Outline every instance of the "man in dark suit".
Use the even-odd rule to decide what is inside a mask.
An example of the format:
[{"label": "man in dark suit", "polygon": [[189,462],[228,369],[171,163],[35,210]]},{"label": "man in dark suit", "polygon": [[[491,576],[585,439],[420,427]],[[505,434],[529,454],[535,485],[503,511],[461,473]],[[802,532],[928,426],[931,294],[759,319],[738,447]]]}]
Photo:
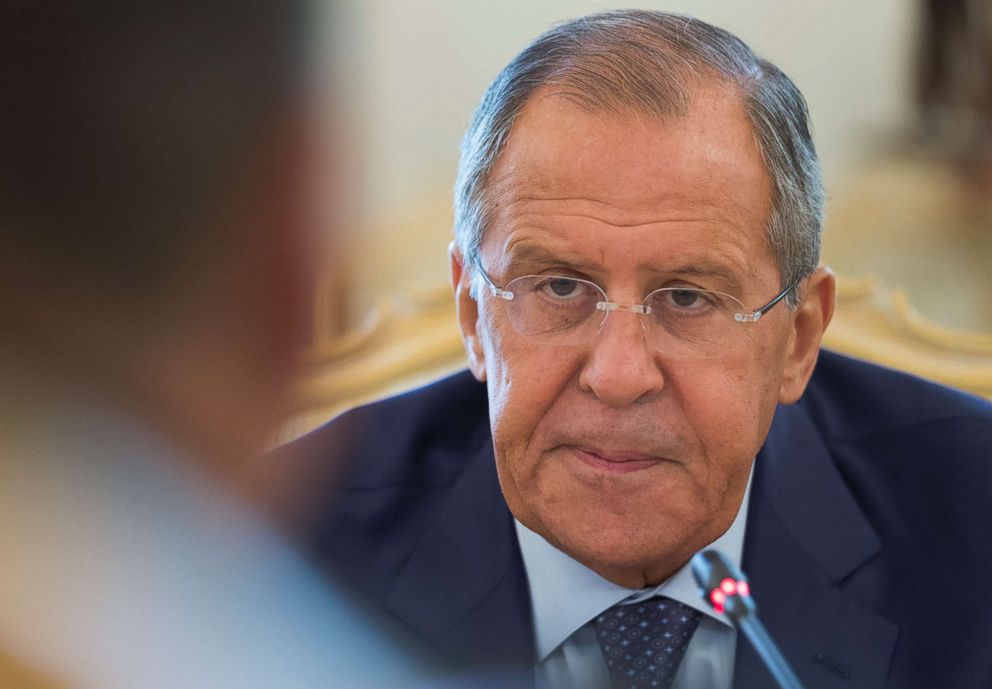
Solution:
[{"label": "man in dark suit", "polygon": [[687,563],[698,550],[716,546],[748,571],[765,622],[808,687],[976,687],[992,678],[992,657],[981,651],[992,627],[978,611],[989,599],[990,556],[980,546],[987,530],[992,411],[981,401],[819,350],[834,305],[834,277],[818,265],[823,193],[803,97],[789,79],[732,35],[694,19],[661,13],[630,11],[591,16],[553,28],[516,56],[490,86],[465,136],[456,192],[452,277],[470,371],[418,391],[352,412],[289,448],[317,467],[337,455],[352,463],[309,524],[317,553],[452,660],[535,666],[538,687],[759,687],[773,681],[727,620],[697,597]]}]

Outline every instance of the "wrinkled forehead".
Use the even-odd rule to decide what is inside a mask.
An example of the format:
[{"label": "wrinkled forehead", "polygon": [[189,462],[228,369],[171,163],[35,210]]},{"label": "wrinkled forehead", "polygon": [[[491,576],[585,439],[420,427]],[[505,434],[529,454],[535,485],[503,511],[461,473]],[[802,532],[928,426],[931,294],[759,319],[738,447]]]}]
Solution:
[{"label": "wrinkled forehead", "polygon": [[503,153],[491,173],[487,196],[489,209],[487,232],[486,243],[503,244],[507,234],[528,228],[560,229],[563,215],[575,218],[567,225],[578,227],[594,220],[606,229],[656,226],[658,230],[722,232],[721,237],[768,256],[765,237],[772,206],[773,187],[738,92],[730,86],[714,84],[697,89],[684,114],[657,115],[629,109],[589,109],[548,89],[539,90],[519,114]]},{"label": "wrinkled forehead", "polygon": [[495,203],[509,195],[537,190],[551,194],[558,192],[581,194],[630,209],[686,194],[709,202],[734,204],[745,210],[771,209],[772,184],[738,91],[732,85],[717,82],[696,88],[685,113],[656,114],[635,108],[589,108],[547,87],[536,91],[516,119],[503,152],[489,176],[489,194]]}]

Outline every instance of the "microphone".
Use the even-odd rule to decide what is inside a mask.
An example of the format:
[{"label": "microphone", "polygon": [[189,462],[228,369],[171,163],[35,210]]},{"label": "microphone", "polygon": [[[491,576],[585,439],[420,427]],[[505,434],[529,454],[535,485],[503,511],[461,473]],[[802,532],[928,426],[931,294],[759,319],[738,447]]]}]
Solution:
[{"label": "microphone", "polygon": [[698,553],[691,559],[692,569],[702,597],[711,605],[716,612],[725,614],[739,630],[743,632],[782,689],[803,689],[803,686],[757,616],[756,605],[750,594],[749,584],[745,576],[731,564],[723,554],[715,550],[706,550]]}]

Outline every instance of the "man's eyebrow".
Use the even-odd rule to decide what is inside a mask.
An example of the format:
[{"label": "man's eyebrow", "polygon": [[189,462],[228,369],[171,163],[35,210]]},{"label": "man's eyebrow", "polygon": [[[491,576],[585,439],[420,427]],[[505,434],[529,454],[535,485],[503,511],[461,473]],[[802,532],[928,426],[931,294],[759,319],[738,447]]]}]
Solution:
[{"label": "man's eyebrow", "polygon": [[510,247],[508,253],[511,264],[519,264],[557,266],[578,270],[596,269],[598,266],[585,260],[561,255],[539,245],[527,243],[519,243]]},{"label": "man's eyebrow", "polygon": [[678,264],[668,269],[654,269],[654,272],[683,276],[690,276],[704,278],[714,278],[724,283],[729,290],[743,290],[743,282],[737,272],[721,263],[705,262],[699,263]]},{"label": "man's eyebrow", "polygon": [[[530,243],[521,242],[510,247],[508,253],[511,264],[516,265],[522,264],[529,267],[540,266],[552,266],[565,268],[581,272],[595,272],[602,269],[599,265],[582,258],[558,254],[543,246]],[[650,267],[650,272],[665,276],[708,278],[718,280],[722,288],[730,292],[741,292],[744,287],[744,282],[735,270],[720,262],[704,260],[675,264],[669,267]]]}]

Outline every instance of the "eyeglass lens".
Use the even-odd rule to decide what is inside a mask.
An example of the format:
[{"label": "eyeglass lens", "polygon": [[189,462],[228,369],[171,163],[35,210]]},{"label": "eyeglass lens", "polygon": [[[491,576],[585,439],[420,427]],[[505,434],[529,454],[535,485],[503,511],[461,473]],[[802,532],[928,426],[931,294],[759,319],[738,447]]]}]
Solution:
[{"label": "eyeglass lens", "polygon": [[[555,276],[524,276],[511,281],[505,288],[514,294],[513,300],[504,302],[512,325],[520,334],[540,342],[565,345],[579,344],[589,340],[600,330],[609,314],[607,295],[596,284],[584,280]],[[647,339],[658,348],[678,347],[698,356],[716,355],[740,338],[742,333],[734,322],[734,314],[744,310],[743,304],[728,295],[690,287],[674,287],[655,290],[643,301],[647,314],[639,316]]]}]

